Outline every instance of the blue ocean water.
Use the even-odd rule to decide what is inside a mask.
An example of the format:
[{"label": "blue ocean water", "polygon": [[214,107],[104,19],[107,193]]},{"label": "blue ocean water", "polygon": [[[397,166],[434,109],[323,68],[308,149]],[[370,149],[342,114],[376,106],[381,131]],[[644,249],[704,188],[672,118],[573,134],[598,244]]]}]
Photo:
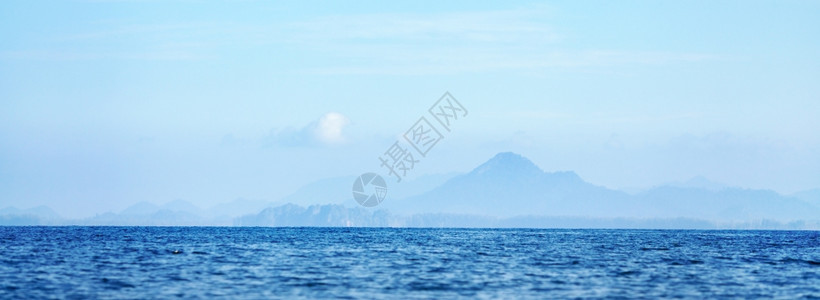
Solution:
[{"label": "blue ocean water", "polygon": [[820,298],[820,231],[723,231],[623,230],[333,228],[147,227],[0,227],[0,298],[214,298],[528,298],[661,297]]}]

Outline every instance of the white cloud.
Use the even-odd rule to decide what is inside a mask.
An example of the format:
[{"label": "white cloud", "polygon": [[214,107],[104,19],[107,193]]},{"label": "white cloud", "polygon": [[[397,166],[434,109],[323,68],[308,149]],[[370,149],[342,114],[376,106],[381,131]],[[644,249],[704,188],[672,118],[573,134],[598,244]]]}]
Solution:
[{"label": "white cloud", "polygon": [[318,119],[299,129],[289,128],[278,130],[273,130],[270,135],[263,139],[263,145],[267,146],[306,147],[340,144],[346,142],[345,129],[350,123],[350,119],[338,112],[328,112]]},{"label": "white cloud", "polygon": [[329,112],[322,116],[319,120],[314,131],[314,135],[316,139],[326,144],[334,144],[344,142],[345,139],[343,135],[343,131],[346,126],[349,125],[350,121],[346,116],[336,112]]}]

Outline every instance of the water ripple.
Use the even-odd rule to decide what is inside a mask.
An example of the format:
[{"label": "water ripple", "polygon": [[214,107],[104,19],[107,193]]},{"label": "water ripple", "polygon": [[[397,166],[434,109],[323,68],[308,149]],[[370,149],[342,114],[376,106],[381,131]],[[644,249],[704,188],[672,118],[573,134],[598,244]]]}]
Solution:
[{"label": "water ripple", "polygon": [[809,231],[729,231],[463,229],[310,228],[147,227],[0,227],[0,298],[214,298],[577,298],[717,298],[820,298],[820,233]]}]

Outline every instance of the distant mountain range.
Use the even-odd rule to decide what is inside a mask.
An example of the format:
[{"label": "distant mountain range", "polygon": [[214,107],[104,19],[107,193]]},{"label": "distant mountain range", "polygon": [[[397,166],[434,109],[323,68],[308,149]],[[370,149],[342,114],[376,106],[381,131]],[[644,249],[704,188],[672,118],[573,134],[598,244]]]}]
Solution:
[{"label": "distant mountain range", "polygon": [[635,195],[598,186],[586,182],[573,172],[544,172],[529,160],[517,154],[507,152],[498,154],[469,173],[457,176],[424,194],[392,202],[386,201],[384,206],[394,212],[410,214],[429,213],[467,214],[502,217],[525,216],[539,216],[648,219],[655,218],[686,218],[725,222],[737,222],[768,219],[783,222],[820,219],[820,208],[800,199],[781,195],[771,191],[722,187],[702,178],[697,178],[685,184],[657,187]]},{"label": "distant mountain range", "polygon": [[[330,204],[340,204],[351,203],[351,189],[356,176],[345,176],[324,179],[310,183],[300,188],[292,194],[282,199],[280,203],[290,203],[304,206]],[[391,186],[389,194],[392,199],[402,199],[424,193],[442,184],[459,173],[449,173],[447,174],[438,174],[426,175],[403,181],[399,184]]]},{"label": "distant mountain range", "polygon": [[145,202],[138,203],[118,213],[108,213],[81,220],[64,220],[45,206],[23,211],[10,208],[0,209],[0,224],[13,225],[43,224],[48,225],[72,224],[85,225],[225,225],[248,226],[378,226],[465,227],[594,227],[627,228],[763,228],[820,229],[820,190],[813,190],[786,196],[770,191],[727,187],[699,177],[683,183],[668,184],[635,194],[631,194],[590,184],[573,172],[544,172],[528,159],[515,153],[505,152],[496,155],[468,173],[425,176],[399,183],[389,183],[388,199],[374,209],[359,207],[351,197],[350,190],[355,177],[339,177],[320,180],[307,185],[276,203],[260,201],[238,200],[203,210],[186,201],[176,200],[160,206]]},{"label": "distant mountain range", "polygon": [[817,207],[820,207],[820,189],[812,189],[814,190],[810,190],[796,193],[792,196],[794,197],[808,203],[812,204]]},{"label": "distant mountain range", "polygon": [[39,206],[29,209],[19,209],[12,207],[8,207],[0,209],[0,225],[59,225],[63,221],[61,217],[49,207],[43,206]]},{"label": "distant mountain range", "polygon": [[443,184],[421,195],[391,202],[385,201],[385,207],[395,212],[410,214],[417,213],[435,213],[468,214],[508,217],[522,215],[577,216],[586,216],[593,217],[610,216],[613,209],[619,210],[625,205],[629,195],[623,192],[616,191],[593,185],[584,181],[573,172],[563,172],[545,173],[529,160],[517,154],[507,152],[498,154],[469,173],[457,176]]}]

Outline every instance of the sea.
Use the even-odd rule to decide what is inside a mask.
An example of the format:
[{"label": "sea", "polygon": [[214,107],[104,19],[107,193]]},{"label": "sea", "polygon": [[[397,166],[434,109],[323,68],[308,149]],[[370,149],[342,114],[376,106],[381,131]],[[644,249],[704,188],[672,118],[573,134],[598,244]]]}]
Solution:
[{"label": "sea", "polygon": [[0,299],[138,299],[153,298],[308,299],[323,298],[364,299],[539,298],[745,298],[820,299],[820,231],[607,230],[603,229],[500,229],[400,228],[142,227],[0,227]]}]

